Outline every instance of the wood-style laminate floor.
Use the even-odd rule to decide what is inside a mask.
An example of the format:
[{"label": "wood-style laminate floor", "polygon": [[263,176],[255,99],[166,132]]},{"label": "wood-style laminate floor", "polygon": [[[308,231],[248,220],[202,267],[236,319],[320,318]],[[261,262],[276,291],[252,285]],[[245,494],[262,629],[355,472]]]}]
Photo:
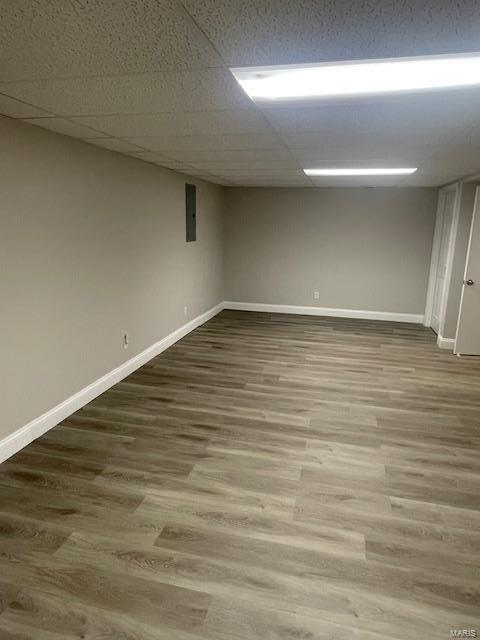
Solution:
[{"label": "wood-style laminate floor", "polygon": [[452,629],[480,629],[480,359],[456,357],[436,347],[434,335],[423,327],[404,324],[225,311],[0,466],[0,639],[5,640],[320,640],[448,639]]}]

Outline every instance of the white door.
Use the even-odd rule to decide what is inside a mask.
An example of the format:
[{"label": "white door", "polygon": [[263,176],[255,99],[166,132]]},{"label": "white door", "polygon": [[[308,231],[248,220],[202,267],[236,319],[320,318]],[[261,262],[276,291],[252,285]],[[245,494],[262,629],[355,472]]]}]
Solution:
[{"label": "white door", "polygon": [[480,355],[480,187],[477,187],[476,192],[473,217],[463,285],[455,347],[455,353],[469,355]]},{"label": "white door", "polygon": [[444,302],[449,253],[456,195],[456,189],[450,189],[444,193],[443,206],[440,211],[440,217],[439,222],[441,230],[440,233],[440,242],[432,305],[432,309],[431,328],[438,334],[440,333],[444,310]]}]

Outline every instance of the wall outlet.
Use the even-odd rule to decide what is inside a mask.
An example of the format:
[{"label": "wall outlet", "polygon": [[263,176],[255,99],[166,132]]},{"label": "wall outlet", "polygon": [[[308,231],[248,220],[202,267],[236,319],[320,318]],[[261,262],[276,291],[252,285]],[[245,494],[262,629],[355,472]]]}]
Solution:
[{"label": "wall outlet", "polygon": [[186,316],[187,318],[188,312],[188,307],[186,306],[184,306],[183,310],[185,318]]},{"label": "wall outlet", "polygon": [[314,291],[314,298],[315,300],[319,300],[319,291]]},{"label": "wall outlet", "polygon": [[129,343],[129,337],[128,333],[125,333],[123,336],[123,347],[124,349],[128,349]]}]

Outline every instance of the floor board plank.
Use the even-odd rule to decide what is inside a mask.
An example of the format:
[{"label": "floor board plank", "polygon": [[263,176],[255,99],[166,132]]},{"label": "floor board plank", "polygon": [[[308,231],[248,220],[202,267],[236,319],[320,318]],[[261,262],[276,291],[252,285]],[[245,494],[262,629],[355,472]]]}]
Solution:
[{"label": "floor board plank", "polygon": [[452,628],[480,628],[480,358],[459,358],[437,348],[433,333],[422,326],[347,319],[224,311],[0,466],[0,639],[11,640],[105,639],[144,640],[408,640],[449,638]]}]

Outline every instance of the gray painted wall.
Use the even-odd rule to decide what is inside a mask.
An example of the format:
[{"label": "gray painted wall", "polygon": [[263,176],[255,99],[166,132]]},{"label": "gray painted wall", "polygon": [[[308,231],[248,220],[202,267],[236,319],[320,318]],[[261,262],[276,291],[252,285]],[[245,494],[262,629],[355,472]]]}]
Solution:
[{"label": "gray painted wall", "polygon": [[[0,414],[0,438],[5,437],[222,300],[321,306],[423,314],[432,240],[436,198],[436,189],[226,189],[197,181],[197,243],[185,243],[184,188],[186,177],[58,134],[0,117],[1,156],[0,161],[0,312],[2,408]],[[130,348],[123,350],[122,336],[129,332]],[[313,297],[314,289],[321,293],[318,302]]]},{"label": "gray painted wall", "polygon": [[[222,264],[222,188],[197,181],[197,243],[185,243],[184,176],[59,135],[2,117],[0,121],[1,154],[0,159],[0,330],[1,348],[0,371],[2,398],[0,417],[0,439],[21,427],[223,299]],[[128,330],[131,345],[126,352],[122,346],[122,335]],[[184,305],[188,305],[188,317],[184,316]]]},{"label": "gray painted wall", "polygon": [[[438,190],[430,188],[394,188],[294,189],[236,188],[226,190],[226,299],[233,301],[328,307],[420,314],[424,312]],[[319,290],[320,300],[314,300],[314,290]]]}]

